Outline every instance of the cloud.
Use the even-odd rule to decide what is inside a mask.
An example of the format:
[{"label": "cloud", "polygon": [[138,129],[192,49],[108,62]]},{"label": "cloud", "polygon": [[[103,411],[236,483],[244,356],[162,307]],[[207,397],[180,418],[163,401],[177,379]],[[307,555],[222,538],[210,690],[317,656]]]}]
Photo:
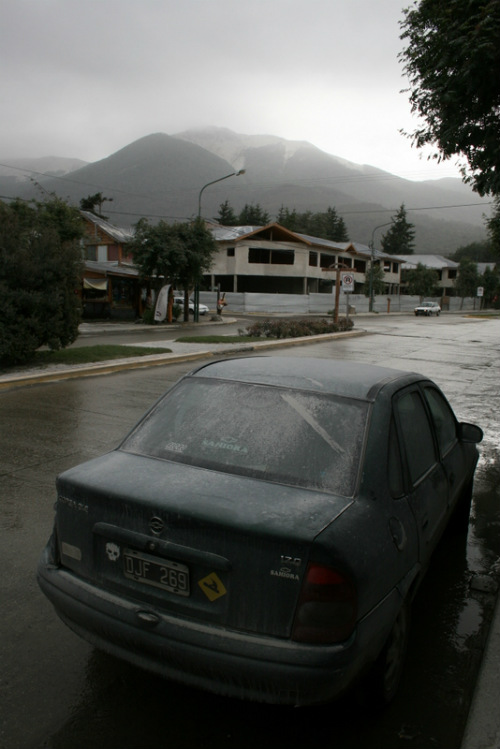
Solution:
[{"label": "cloud", "polygon": [[398,130],[411,127],[409,103],[400,90],[405,86],[397,56],[403,47],[398,32],[403,6],[399,0],[253,0],[247,3],[234,0],[18,0],[4,5],[0,38],[0,60],[3,72],[0,89],[3,105],[0,145],[0,157],[56,155],[72,156],[92,161],[106,156],[138,138],[158,130],[171,134],[193,126],[219,125],[244,133],[266,133],[311,142],[331,153],[361,163],[369,163],[393,171],[416,168],[417,156]]}]

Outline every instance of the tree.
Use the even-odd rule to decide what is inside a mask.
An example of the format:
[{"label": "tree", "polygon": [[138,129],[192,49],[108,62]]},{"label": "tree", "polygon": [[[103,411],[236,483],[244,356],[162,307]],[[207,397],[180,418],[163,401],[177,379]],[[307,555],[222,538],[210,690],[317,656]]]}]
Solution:
[{"label": "tree", "polygon": [[[97,194],[87,196],[87,198],[80,199],[80,206],[81,210],[88,211],[93,213],[103,219],[107,219],[108,217],[102,215],[102,204],[107,201],[108,202],[112,202],[114,198],[108,198],[103,196],[102,192],[95,193]],[[99,207],[98,211],[94,210],[96,205]]]},{"label": "tree", "polygon": [[379,262],[371,263],[369,268],[365,275],[365,282],[363,288],[363,292],[366,297],[374,296],[383,293],[385,288],[383,265]]},{"label": "tree", "polygon": [[81,284],[82,267],[80,239],[83,235],[83,227],[79,211],[58,198],[52,197],[43,203],[33,202],[29,204],[19,200],[9,204],[0,202],[0,296],[2,303],[0,310],[0,362],[9,365],[28,361],[39,347],[44,345],[56,350],[67,346],[76,339],[81,315],[81,303],[77,292]]},{"label": "tree", "polygon": [[494,201],[494,207],[492,215],[486,222],[488,235],[490,240],[493,254],[496,260],[500,259],[500,196],[497,196]]},{"label": "tree", "polygon": [[184,315],[188,320],[188,291],[202,280],[203,273],[210,269],[217,246],[215,240],[202,219],[198,218],[193,222],[169,225],[163,220],[154,225],[149,224],[148,219],[142,219],[136,224],[134,238],[130,244],[133,260],[143,278],[153,280],[153,284],[157,291],[168,281],[174,286],[185,290],[186,296]]},{"label": "tree", "polygon": [[479,277],[476,263],[468,258],[462,258],[459,265],[455,287],[457,295],[461,297],[461,307],[462,309],[464,297],[475,297],[479,283]]},{"label": "tree", "polygon": [[459,263],[461,259],[465,257],[477,262],[494,262],[496,258],[491,242],[487,241],[482,242],[478,241],[459,247],[450,257],[452,261]]},{"label": "tree", "polygon": [[478,278],[478,286],[483,287],[483,298],[482,303],[484,307],[489,307],[493,304],[497,303],[500,296],[500,276],[497,268],[493,269],[486,267],[484,273]]},{"label": "tree", "polygon": [[280,208],[277,218],[277,222],[282,226],[292,231],[297,231],[298,219],[297,212],[295,208],[290,212],[287,206],[286,208],[282,205]]},{"label": "tree", "polygon": [[413,254],[414,244],[413,240],[415,235],[414,225],[408,222],[406,216],[406,210],[403,203],[392,220],[392,224],[381,240],[381,246],[384,253],[395,255],[406,255]]},{"label": "tree", "polygon": [[348,242],[349,240],[346,226],[343,218],[339,216],[335,208],[329,207],[324,215],[324,234],[317,235],[333,241],[342,242]]},{"label": "tree", "polygon": [[291,213],[288,208],[281,206],[277,219],[279,224],[293,231],[339,242],[348,242],[349,238],[344,220],[338,214],[334,207],[329,207],[326,212],[319,212],[315,213],[308,211],[298,214],[295,208]]},{"label": "tree", "polygon": [[270,215],[257,203],[256,205],[252,204],[246,204],[240,213],[238,219],[238,225],[253,225],[264,226],[270,223]]},{"label": "tree", "polygon": [[413,295],[418,295],[421,302],[425,297],[436,296],[438,292],[438,283],[439,279],[438,272],[433,269],[427,268],[422,263],[418,263],[416,268],[405,272],[405,281],[407,281],[408,294]]},{"label": "tree", "polygon": [[418,4],[405,9],[401,37],[408,45],[399,56],[408,79],[411,108],[425,123],[408,136],[417,148],[431,146],[437,149],[432,158],[442,161],[456,155],[464,157],[467,163],[462,167],[463,178],[480,194],[500,194],[500,3],[496,0],[421,0]]},{"label": "tree", "polygon": [[219,223],[224,226],[234,226],[238,224],[238,220],[236,215],[233,209],[228,200],[227,199],[224,203],[220,204],[218,216],[217,215],[216,219]]}]

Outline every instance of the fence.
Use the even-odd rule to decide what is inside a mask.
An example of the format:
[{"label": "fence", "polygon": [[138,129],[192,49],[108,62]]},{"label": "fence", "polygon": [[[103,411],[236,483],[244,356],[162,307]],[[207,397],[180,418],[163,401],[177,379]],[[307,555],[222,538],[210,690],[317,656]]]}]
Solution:
[{"label": "fence", "polygon": [[[238,293],[224,293],[228,312],[271,314],[284,314],[307,315],[311,314],[326,315],[335,308],[335,294],[312,294],[302,295],[280,294]],[[373,313],[412,312],[420,301],[420,297],[405,295],[381,295],[374,298]],[[339,302],[339,315],[345,316],[348,302],[350,308],[349,314],[369,313],[369,299],[365,295],[340,293]],[[445,303],[440,297],[425,299],[438,302],[444,310],[455,311],[468,311],[480,308],[480,300],[473,298],[465,298],[462,305],[462,299],[458,297],[446,297]],[[210,310],[215,310],[217,297],[216,292],[200,292],[200,302],[207,305]]]}]

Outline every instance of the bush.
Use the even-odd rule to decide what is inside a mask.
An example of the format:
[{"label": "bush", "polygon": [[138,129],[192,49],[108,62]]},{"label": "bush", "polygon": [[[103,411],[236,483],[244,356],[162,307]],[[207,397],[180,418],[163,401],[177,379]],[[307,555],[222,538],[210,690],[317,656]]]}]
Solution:
[{"label": "bush", "polygon": [[254,323],[246,329],[247,335],[254,337],[277,338],[295,338],[350,330],[353,326],[352,320],[344,318],[340,318],[337,324],[324,319],[320,320],[296,319],[267,319],[260,321]]},{"label": "bush", "polygon": [[46,203],[28,204],[18,201],[8,205],[0,201],[0,297],[2,301],[0,309],[0,362],[6,365],[19,364],[28,361],[39,347],[45,345],[54,350],[67,346],[76,339],[81,315],[81,303],[77,292],[81,283],[81,251],[78,240],[82,233],[80,214],[55,197]]}]

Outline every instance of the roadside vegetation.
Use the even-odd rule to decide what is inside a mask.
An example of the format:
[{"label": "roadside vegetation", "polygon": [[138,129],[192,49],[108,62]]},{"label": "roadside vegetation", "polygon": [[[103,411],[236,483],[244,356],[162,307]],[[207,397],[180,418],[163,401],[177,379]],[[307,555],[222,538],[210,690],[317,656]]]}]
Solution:
[{"label": "roadside vegetation", "polygon": [[[44,350],[34,352],[30,359],[24,362],[24,366],[42,367],[55,364],[72,365],[88,364],[118,359],[145,356],[166,353],[171,353],[171,349],[167,348],[117,345],[96,345],[84,347],[72,348],[60,350]],[[0,371],[8,371],[8,367],[3,367]]]},{"label": "roadside vegetation", "polygon": [[43,203],[17,200],[8,204],[0,200],[0,297],[2,301],[0,312],[0,364],[21,364],[28,361],[41,346],[56,350],[66,347],[76,339],[81,315],[81,301],[75,290],[79,288],[82,271],[80,240],[83,230],[79,212],[57,197],[52,197]]}]

